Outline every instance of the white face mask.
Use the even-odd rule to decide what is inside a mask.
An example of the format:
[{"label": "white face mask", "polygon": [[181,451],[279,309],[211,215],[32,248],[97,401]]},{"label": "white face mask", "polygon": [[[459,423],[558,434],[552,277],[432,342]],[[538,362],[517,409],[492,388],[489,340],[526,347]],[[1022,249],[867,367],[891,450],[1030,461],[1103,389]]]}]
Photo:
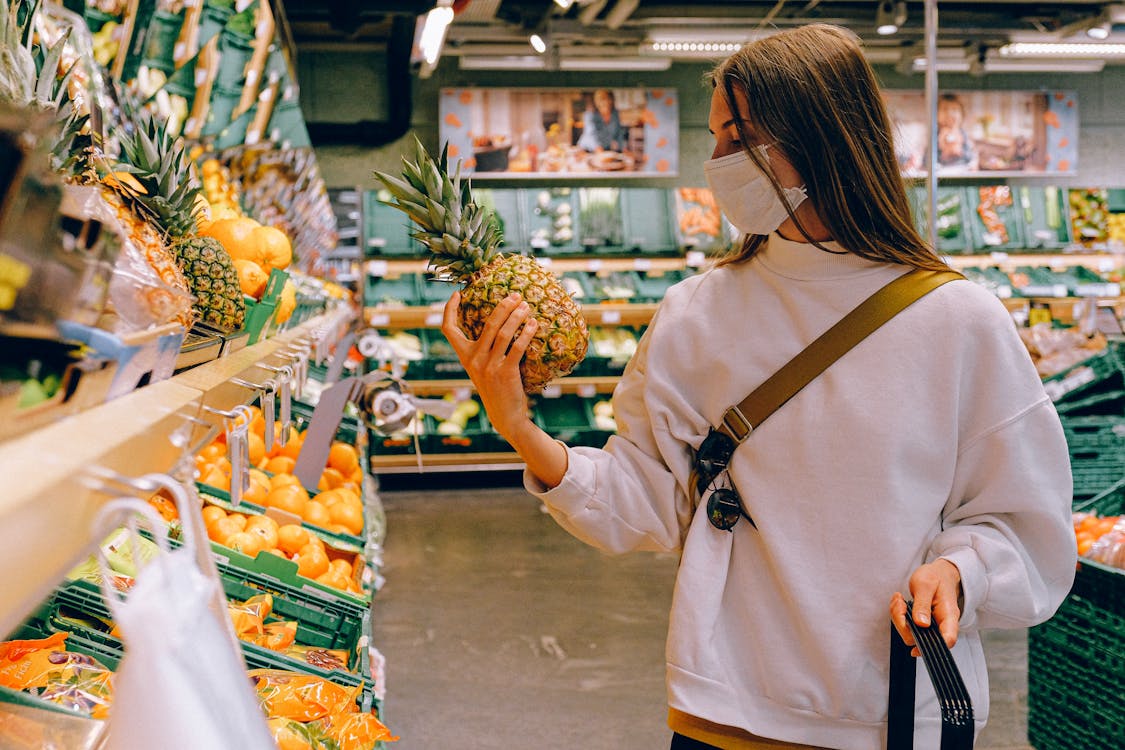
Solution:
[{"label": "white face mask", "polygon": [[[706,179],[720,209],[735,228],[743,234],[767,235],[775,231],[788,217],[785,207],[765,173],[753,162],[745,151],[740,150],[735,153],[707,161],[704,166]],[[793,211],[807,198],[806,186],[782,188],[789,205]],[[755,147],[761,151],[762,157],[768,161],[767,144]]]}]

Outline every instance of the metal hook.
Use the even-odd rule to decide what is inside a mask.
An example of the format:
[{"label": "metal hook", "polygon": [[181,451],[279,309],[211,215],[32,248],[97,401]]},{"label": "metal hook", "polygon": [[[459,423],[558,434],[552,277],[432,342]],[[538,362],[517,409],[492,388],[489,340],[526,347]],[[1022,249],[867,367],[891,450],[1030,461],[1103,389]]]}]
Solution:
[{"label": "metal hook", "polygon": [[261,391],[269,390],[270,391],[277,391],[277,384],[272,380],[268,380],[262,384],[258,384],[236,377],[231,377],[228,382],[232,384],[252,390]]},{"label": "metal hook", "polygon": [[157,490],[158,486],[150,481],[147,477],[136,478],[123,475],[102,466],[92,465],[87,468],[85,475],[79,481],[88,488],[100,492],[118,491],[123,487],[135,493],[150,493]]}]

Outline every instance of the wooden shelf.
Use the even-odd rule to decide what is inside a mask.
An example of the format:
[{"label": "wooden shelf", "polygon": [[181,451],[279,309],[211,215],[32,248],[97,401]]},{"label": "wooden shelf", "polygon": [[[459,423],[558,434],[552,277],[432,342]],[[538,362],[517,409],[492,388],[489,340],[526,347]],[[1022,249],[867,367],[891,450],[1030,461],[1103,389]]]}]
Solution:
[{"label": "wooden shelf", "polygon": [[204,404],[228,410],[238,403],[248,403],[256,394],[226,382],[232,376],[248,373],[248,379],[267,375],[253,367],[289,343],[310,334],[325,322],[325,318],[316,318],[265,341],[166,380],[139,389],[131,393],[0,444],[0,474],[5,480],[0,500],[0,569],[10,572],[0,590],[0,639],[12,631],[55,587],[67,572],[94,549],[93,523],[102,504],[111,498],[88,485],[88,470],[99,467],[130,477],[171,471],[188,447],[202,439],[220,418],[203,411]]},{"label": "wooden shelf", "polygon": [[[511,452],[497,453],[423,454],[421,459],[423,471],[441,473],[475,471],[521,470],[525,467],[518,454]],[[371,474],[396,474],[419,473],[418,456],[411,454],[376,456],[371,457],[369,464]]]},{"label": "wooden shelf", "polygon": [[[443,309],[442,304],[428,307],[364,307],[364,316],[368,325],[377,328],[407,329],[412,328],[441,328]],[[648,325],[657,308],[657,303],[606,303],[600,304],[582,305],[582,312],[589,326],[611,326],[622,325],[631,326]]]},{"label": "wooden shelf", "polygon": [[[577,257],[537,256],[537,260],[544,266],[558,273],[585,271],[594,272],[615,272],[628,271],[661,272],[681,270],[688,266],[685,256],[666,256],[654,257],[639,255],[627,257],[607,257],[589,256]],[[369,275],[394,278],[407,274],[418,274],[426,272],[428,260],[421,258],[385,259],[381,258],[364,261],[364,269]]]},{"label": "wooden shelf", "polygon": [[[547,386],[545,397],[551,397],[564,394],[575,394],[585,396],[612,393],[620,378],[616,376],[592,377],[569,376],[556,380]],[[409,380],[409,384],[415,395],[426,396],[442,395],[460,390],[473,390],[473,383],[467,379],[450,379],[446,380]]]}]

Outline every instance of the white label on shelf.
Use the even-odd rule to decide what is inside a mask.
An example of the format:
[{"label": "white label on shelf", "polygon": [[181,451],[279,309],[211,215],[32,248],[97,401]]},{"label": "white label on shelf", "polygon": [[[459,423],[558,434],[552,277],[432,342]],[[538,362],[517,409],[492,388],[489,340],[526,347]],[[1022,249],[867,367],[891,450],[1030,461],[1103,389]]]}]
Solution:
[{"label": "white label on shelf", "polygon": [[621,312],[617,310],[608,310],[602,312],[601,319],[602,323],[606,325],[616,325],[621,323]]},{"label": "white label on shelf", "polygon": [[1044,390],[1052,401],[1056,401],[1064,395],[1087,383],[1091,382],[1096,378],[1092,368],[1083,366],[1077,369],[1060,380],[1044,382]]},{"label": "white label on shelf", "polygon": [[636,258],[633,262],[634,269],[641,272],[646,272],[652,269],[652,263],[651,259],[645,258]]},{"label": "white label on shelf", "polygon": [[545,387],[542,392],[542,397],[547,398],[559,398],[562,394],[562,390],[560,386],[555,384],[552,384]]},{"label": "white label on shelf", "polygon": [[1097,264],[1098,271],[1102,273],[1107,273],[1115,270],[1116,265],[1114,260],[1109,258],[1100,259]]},{"label": "white label on shelf", "polygon": [[539,237],[531,239],[529,243],[532,248],[537,249],[543,249],[548,247],[551,245],[547,239]]},{"label": "white label on shelf", "polygon": [[1010,257],[1008,253],[999,251],[994,251],[989,254],[992,260],[998,263],[1002,263],[1008,261]]},{"label": "white label on shelf", "polygon": [[1064,298],[1068,296],[1068,291],[1067,287],[1063,284],[1052,284],[1053,294],[1054,297]]},{"label": "white label on shelf", "polygon": [[181,42],[176,44],[175,43],[173,57],[177,60],[181,59],[185,56],[186,52],[186,45]]},{"label": "white label on shelf", "polygon": [[386,246],[387,242],[386,238],[380,237],[372,237],[367,239],[367,247],[382,248]]},{"label": "white label on shelf", "polygon": [[540,266],[547,269],[551,268],[553,265],[553,259],[549,257],[541,257],[536,259]]},{"label": "white label on shelf", "polygon": [[196,118],[188,118],[185,123],[183,128],[184,132],[192,132],[196,127]]},{"label": "white label on shelf", "polygon": [[246,78],[246,85],[250,86],[255,84],[258,78],[258,72],[256,69],[252,69],[247,71]]},{"label": "white label on shelf", "polygon": [[443,321],[443,313],[430,313],[426,315],[424,322],[425,327],[440,327]]},{"label": "white label on shelf", "polygon": [[596,272],[602,269],[604,264],[602,260],[598,259],[592,259],[586,262],[586,270],[592,272]]},{"label": "white label on shelf", "polygon": [[385,313],[372,313],[369,318],[369,325],[376,327],[382,327],[390,325],[390,315]]},{"label": "white label on shelf", "polygon": [[689,251],[686,255],[686,266],[696,268],[703,266],[705,263],[705,254],[700,251]]},{"label": "white label on shelf", "polygon": [[469,400],[472,396],[472,389],[468,387],[459,387],[454,389],[453,394],[454,401],[458,403]]},{"label": "white label on shelf", "polygon": [[597,394],[597,389],[595,385],[591,384],[582,384],[577,387],[576,392],[578,395],[584,398],[594,398]]},{"label": "white label on shelf", "polygon": [[367,262],[364,267],[365,273],[371,276],[380,277],[386,276],[389,268],[387,261],[379,260],[373,260]]},{"label": "white label on shelf", "polygon": [[195,71],[195,86],[198,88],[204,84],[207,78],[207,69],[204,67],[198,67]]},{"label": "white label on shelf", "polygon": [[251,129],[247,131],[245,139],[245,143],[248,145],[255,145],[260,139],[260,131],[256,129]]},{"label": "white label on shelf", "polygon": [[996,289],[996,294],[998,298],[1005,299],[1011,298],[1013,294],[1013,291],[1010,285],[999,285]]}]

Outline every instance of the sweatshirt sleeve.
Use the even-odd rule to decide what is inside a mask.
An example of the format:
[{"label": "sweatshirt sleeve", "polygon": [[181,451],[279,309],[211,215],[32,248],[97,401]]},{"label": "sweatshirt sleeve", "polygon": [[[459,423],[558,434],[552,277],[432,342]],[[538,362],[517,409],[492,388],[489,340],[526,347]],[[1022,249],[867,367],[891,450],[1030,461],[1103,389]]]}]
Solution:
[{"label": "sweatshirt sleeve", "polygon": [[942,531],[933,542],[927,559],[945,558],[959,567],[964,597],[961,622],[963,628],[1016,628],[1033,626],[1051,617],[1072,586],[1077,558],[1070,511],[1072,490],[1068,451],[1060,421],[1051,403],[1045,398],[969,442],[959,451],[950,503],[946,506]]},{"label": "sweatshirt sleeve", "polygon": [[607,552],[620,553],[636,550],[672,551],[680,548],[692,511],[690,500],[684,490],[690,462],[690,448],[672,438],[660,424],[656,424],[645,402],[646,380],[645,372],[652,329],[650,325],[614,392],[613,405],[618,432],[609,439],[604,449],[568,447],[568,468],[563,481],[550,491],[528,472],[524,478],[526,489],[541,499],[554,519],[565,529],[583,542]]}]

